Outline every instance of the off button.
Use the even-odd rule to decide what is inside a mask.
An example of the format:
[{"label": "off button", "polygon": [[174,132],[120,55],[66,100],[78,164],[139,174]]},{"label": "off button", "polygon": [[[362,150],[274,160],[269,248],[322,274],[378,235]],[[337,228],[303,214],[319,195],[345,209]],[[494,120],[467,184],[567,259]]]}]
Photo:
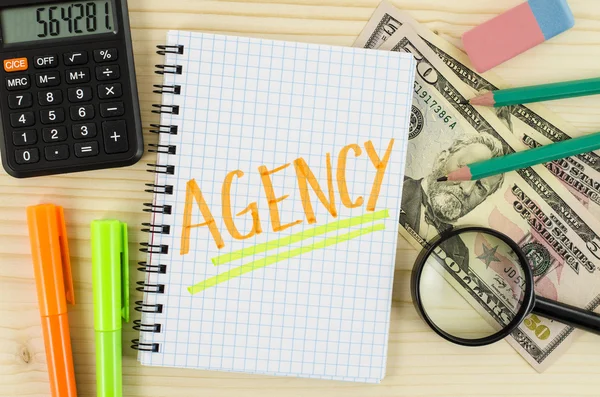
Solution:
[{"label": "off button", "polygon": [[5,71],[10,73],[11,72],[26,71],[28,68],[28,62],[27,58],[14,58],[12,59],[8,59],[4,60],[4,69]]},{"label": "off button", "polygon": [[38,56],[34,57],[34,65],[36,69],[41,69],[57,67],[58,65],[58,59],[56,55],[47,55],[43,56]]}]

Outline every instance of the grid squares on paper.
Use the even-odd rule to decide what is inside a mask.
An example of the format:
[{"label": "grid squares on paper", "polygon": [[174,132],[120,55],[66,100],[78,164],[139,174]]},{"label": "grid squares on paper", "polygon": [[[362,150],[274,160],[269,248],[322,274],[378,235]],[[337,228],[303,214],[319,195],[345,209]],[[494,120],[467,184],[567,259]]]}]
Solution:
[{"label": "grid squares on paper", "polygon": [[[174,187],[174,194],[156,199],[174,207],[171,215],[161,215],[160,223],[172,225],[171,234],[155,236],[155,243],[169,245],[169,254],[151,258],[169,265],[169,273],[155,278],[165,285],[165,294],[151,298],[165,306],[163,314],[147,315],[143,322],[162,323],[162,333],[145,335],[143,340],[160,344],[160,353],[141,354],[142,364],[367,382],[378,382],[384,377],[400,203],[414,74],[414,60],[407,54],[186,32],[169,32],[168,45],[185,45],[184,55],[169,54],[166,62],[183,66],[182,76],[165,76],[165,84],[181,84],[182,95],[163,95],[163,103],[180,105],[180,115],[164,115],[161,123],[179,125],[179,134],[161,136],[161,143],[177,146],[177,155],[161,155],[160,161],[176,166],[176,175],[165,177]],[[335,185],[340,151],[351,144],[344,174],[350,196],[368,199],[377,173],[364,143],[370,141],[381,159],[393,138],[394,144],[381,187],[376,210],[389,210],[389,217],[381,221],[386,229],[266,266],[191,295],[186,288],[236,267],[268,256],[307,246],[326,237],[339,236],[361,227],[342,230],[214,267],[211,258],[340,220],[365,215],[367,204],[351,208],[340,203],[339,183],[334,187],[337,212],[335,218],[310,190],[316,224],[309,224],[299,195],[294,160],[303,158],[327,194],[328,178],[327,158],[331,158]],[[226,247],[219,249],[207,227],[192,228],[188,254],[180,254],[187,185],[194,179],[213,215]],[[240,170],[230,186],[235,225],[243,235],[254,229],[251,214],[236,215],[255,202],[263,232],[244,240],[232,238],[223,219],[222,187],[227,173]],[[282,225],[302,221],[280,232],[273,232],[274,223],[258,168],[274,169],[290,164],[270,176],[275,193],[289,198],[277,203]],[[192,224],[205,222],[195,203]]]}]

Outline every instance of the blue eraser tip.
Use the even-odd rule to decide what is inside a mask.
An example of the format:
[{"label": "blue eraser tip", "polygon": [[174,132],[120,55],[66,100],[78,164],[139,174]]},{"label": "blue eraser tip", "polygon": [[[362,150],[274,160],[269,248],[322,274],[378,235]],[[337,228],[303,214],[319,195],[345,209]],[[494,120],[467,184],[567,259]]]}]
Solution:
[{"label": "blue eraser tip", "polygon": [[570,8],[566,0],[529,0],[530,7],[539,25],[546,40],[547,40],[573,27],[575,23],[574,17]]}]

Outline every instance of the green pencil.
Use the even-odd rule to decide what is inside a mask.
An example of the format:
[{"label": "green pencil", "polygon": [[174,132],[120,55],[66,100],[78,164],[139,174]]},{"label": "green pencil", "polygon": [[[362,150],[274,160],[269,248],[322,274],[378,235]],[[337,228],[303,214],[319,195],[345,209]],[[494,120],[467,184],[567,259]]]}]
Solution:
[{"label": "green pencil", "polygon": [[529,150],[514,153],[504,156],[494,158],[465,166],[454,171],[445,176],[438,179],[438,182],[451,181],[462,181],[477,180],[507,172],[532,166],[600,149],[600,132],[597,133],[555,143]]},{"label": "green pencil", "polygon": [[474,98],[469,101],[469,104],[492,107],[498,107],[538,102],[543,101],[600,94],[600,78],[555,83],[543,85],[514,88],[493,91]]}]

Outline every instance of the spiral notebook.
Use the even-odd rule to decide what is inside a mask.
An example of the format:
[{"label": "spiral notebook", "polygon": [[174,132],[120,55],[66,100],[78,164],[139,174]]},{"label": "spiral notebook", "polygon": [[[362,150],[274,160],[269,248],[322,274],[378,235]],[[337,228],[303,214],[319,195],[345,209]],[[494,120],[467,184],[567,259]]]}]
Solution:
[{"label": "spiral notebook", "polygon": [[153,215],[144,228],[151,236],[141,249],[149,254],[141,269],[147,273],[141,285],[145,296],[136,308],[143,314],[134,327],[141,333],[134,344],[143,365],[177,367],[379,383],[385,375],[395,257],[415,66],[411,54],[175,31],[168,33],[168,45],[159,47],[166,60],[157,71],[165,76],[157,90],[162,93],[162,102],[153,109],[162,115],[153,132],[159,134],[159,143],[151,148],[157,155],[155,182],[147,188],[155,194],[145,210]]}]

